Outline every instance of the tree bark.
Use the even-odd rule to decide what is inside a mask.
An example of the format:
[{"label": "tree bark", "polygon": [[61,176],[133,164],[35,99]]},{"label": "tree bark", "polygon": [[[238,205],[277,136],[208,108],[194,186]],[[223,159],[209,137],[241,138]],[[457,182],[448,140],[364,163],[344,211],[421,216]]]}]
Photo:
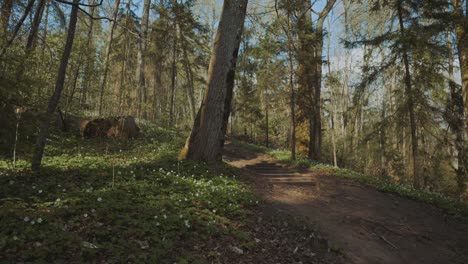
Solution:
[{"label": "tree bark", "polygon": [[298,20],[298,33],[299,41],[298,54],[299,70],[298,68],[300,91],[303,99],[301,105],[302,115],[308,118],[309,122],[309,146],[308,157],[317,160],[321,160],[322,141],[321,108],[321,85],[322,71],[323,27],[324,21],[337,0],[328,0],[322,11],[318,15],[318,19],[314,28],[311,12],[312,8],[311,4],[309,0],[303,0],[302,4],[299,9],[301,15]]},{"label": "tree bark", "polygon": [[55,89],[50,99],[49,100],[47,109],[44,118],[41,122],[35,150],[32,162],[31,167],[33,171],[37,171],[40,169],[47,137],[48,133],[49,126],[53,115],[59,103],[62,92],[63,91],[67,68],[74,41],[76,27],[80,0],[73,0],[73,3],[71,12],[69,25],[66,43],[64,48],[55,86]]},{"label": "tree bark", "polygon": [[183,51],[182,49],[184,60],[184,66],[187,77],[187,90],[188,100],[190,111],[190,115],[193,123],[195,121],[196,113],[195,106],[194,85],[194,76],[190,63],[185,45],[183,43],[182,47]]},{"label": "tree bark", "polygon": [[[447,109],[448,120],[449,126],[455,135],[455,144],[457,166],[453,166],[457,177],[458,197],[461,199],[466,190],[467,170],[467,161],[465,145],[466,113],[466,109],[464,103],[467,104],[464,100],[463,89],[466,89],[466,79],[464,82],[462,76],[462,85],[461,89],[455,82],[454,73],[454,67],[453,63],[454,59],[452,46],[451,31],[449,31],[447,35],[447,44],[450,51],[449,62],[449,80],[450,98],[448,102]],[[463,58],[459,54],[459,60],[461,66]],[[463,77],[463,69],[461,69],[462,75]],[[458,49],[459,53],[460,49]],[[458,32],[457,37],[458,39]]]},{"label": "tree bark", "polygon": [[[94,62],[95,52],[93,40],[94,18],[89,18],[89,25],[86,42],[86,46],[88,49],[86,56],[86,64],[84,78],[82,85],[81,93],[80,98],[80,104],[82,107],[86,105],[87,99],[87,92],[91,84],[91,80],[90,76],[92,74],[94,67]],[[89,0],[89,12],[91,16],[94,16],[96,8],[93,6],[95,1],[96,0]]]},{"label": "tree bark", "polygon": [[184,148],[181,153],[181,158],[206,162],[216,170],[222,161],[222,151],[230,112],[235,73],[236,62],[238,54],[246,12],[247,4],[248,0],[232,0],[230,1],[224,1],[223,9],[212,52],[208,77],[208,87],[201,107],[199,110],[190,135]]},{"label": "tree bark", "polygon": [[[413,186],[416,188],[420,188],[419,166],[418,147],[417,126],[415,114],[414,97],[413,93],[410,67],[409,62],[408,49],[407,44],[403,44],[404,46],[402,50],[403,54],[403,58],[405,74],[404,77],[405,88],[405,92],[407,99],[407,108],[409,115],[410,119],[411,141],[412,148],[413,168]],[[400,34],[403,39],[405,38],[405,29],[403,20],[403,16],[402,3],[399,1],[397,1],[397,8],[399,23],[400,30]]]},{"label": "tree bark", "polygon": [[13,4],[13,0],[4,0],[0,10],[0,31],[1,29],[0,36],[2,36],[3,37],[8,31],[9,22],[12,11]]},{"label": "tree bark", "polygon": [[288,51],[289,73],[289,85],[290,101],[291,123],[290,133],[291,135],[291,159],[296,161],[296,115],[295,106],[296,102],[295,98],[294,79],[294,75],[293,52],[293,40],[291,35],[290,16],[288,11],[288,29],[286,33],[288,40]]},{"label": "tree bark", "polygon": [[38,4],[37,5],[30,31],[25,48],[26,54],[28,54],[33,50],[34,50],[38,33],[40,24],[42,19],[44,8],[46,1],[47,0],[39,0]]},{"label": "tree bark", "polygon": [[112,19],[110,26],[110,31],[107,40],[107,44],[105,49],[104,58],[104,63],[103,61],[104,67],[103,76],[100,85],[99,107],[98,113],[100,117],[102,114],[103,99],[104,97],[105,87],[107,82],[107,78],[109,67],[109,62],[112,45],[114,31],[116,27],[116,22],[118,14],[120,2],[120,0],[116,0],[115,2]]},{"label": "tree bark", "polygon": [[455,28],[456,32],[458,56],[460,67],[461,76],[462,82],[462,89],[464,104],[464,108],[465,116],[468,112],[468,14],[467,16],[468,1],[465,1],[465,11],[463,5],[463,0],[452,0],[454,11],[458,18],[455,24]]},{"label": "tree bark", "polygon": [[[147,97],[146,91],[145,72],[145,65],[144,56],[146,51],[148,31],[149,15],[151,0],[144,0],[143,13],[138,40],[137,63],[136,77],[138,81],[138,116],[145,118],[147,117],[146,105]],[[142,111],[142,106],[144,107],[143,112]]]},{"label": "tree bark", "polygon": [[[291,14],[291,10],[286,10],[287,14],[287,28],[282,26],[283,30],[287,37],[288,45],[288,52],[289,74],[289,82],[290,106],[291,120],[289,132],[288,139],[286,143],[287,145],[289,139],[291,140],[290,145],[291,143],[291,159],[296,161],[296,117],[295,104],[296,106],[294,83],[294,67],[293,58],[294,44],[292,35],[291,20],[290,18]],[[279,19],[278,4],[278,0],[275,0],[275,8],[277,16]]]},{"label": "tree bark", "polygon": [[[170,124],[168,124],[172,127],[174,126],[175,110],[175,99],[176,87],[177,67],[177,33],[173,38],[172,56],[171,75],[171,83],[170,104]],[[175,27],[175,30],[177,30],[177,27]]]},{"label": "tree bark", "polygon": [[15,39],[25,20],[29,14],[34,5],[35,1],[36,0],[29,0],[26,6],[23,14],[19,20],[6,44],[3,48],[1,52],[0,57],[4,57],[3,56],[7,50],[11,45]]}]

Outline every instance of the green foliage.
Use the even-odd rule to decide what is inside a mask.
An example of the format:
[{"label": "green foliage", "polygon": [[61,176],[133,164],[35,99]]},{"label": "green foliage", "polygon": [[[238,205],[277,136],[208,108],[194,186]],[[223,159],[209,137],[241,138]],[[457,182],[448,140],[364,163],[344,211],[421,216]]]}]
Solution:
[{"label": "green foliage", "polygon": [[39,262],[50,260],[61,262],[119,262],[124,261],[153,263],[180,262],[184,259],[191,263],[190,250],[202,240],[221,235],[233,235],[243,241],[242,233],[233,229],[245,218],[246,207],[254,204],[255,199],[245,186],[235,179],[236,169],[226,166],[220,175],[212,174],[204,164],[176,160],[176,155],[183,145],[184,137],[180,132],[142,124],[144,136],[137,139],[97,139],[83,140],[68,134],[54,135],[46,150],[43,172],[39,175],[30,174],[28,162],[22,160],[15,171],[10,165],[10,161],[2,160],[0,164],[0,223],[2,227],[0,234],[0,258],[12,262],[18,261]]}]

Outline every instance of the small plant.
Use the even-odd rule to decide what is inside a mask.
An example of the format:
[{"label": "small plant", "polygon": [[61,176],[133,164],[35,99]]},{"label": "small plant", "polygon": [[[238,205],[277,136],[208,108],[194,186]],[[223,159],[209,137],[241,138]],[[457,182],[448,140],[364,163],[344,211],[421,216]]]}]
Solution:
[{"label": "small plant", "polygon": [[245,185],[235,179],[238,169],[225,165],[219,174],[211,173],[205,164],[186,161],[177,161],[176,157],[184,142],[184,135],[175,130],[167,130],[148,125],[144,129],[146,136],[136,139],[97,139],[83,140],[64,134],[55,134],[48,146],[41,177],[34,177],[28,170],[29,162],[21,160],[17,169],[11,170],[1,162],[0,179],[0,248],[0,258],[10,262],[42,262],[50,258],[61,263],[72,259],[79,262],[94,262],[101,259],[111,262],[126,261],[152,263],[172,263],[181,259],[192,260],[190,249],[200,243],[200,238],[208,239],[218,236],[230,236],[243,241],[244,236],[234,230],[245,219],[246,209],[255,204],[256,200]]}]

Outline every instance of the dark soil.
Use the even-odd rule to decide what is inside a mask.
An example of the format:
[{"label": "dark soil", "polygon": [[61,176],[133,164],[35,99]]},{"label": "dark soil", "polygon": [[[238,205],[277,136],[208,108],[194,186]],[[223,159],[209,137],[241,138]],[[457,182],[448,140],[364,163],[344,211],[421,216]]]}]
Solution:
[{"label": "dark soil", "polygon": [[329,264],[336,263],[345,263],[343,255],[338,248],[334,248],[329,242],[318,234],[306,219],[299,217],[292,216],[287,212],[282,211],[267,204],[261,204],[250,213],[249,222],[241,228],[243,234],[248,235],[244,243],[238,243],[244,239],[239,239],[239,235],[222,236],[217,239],[213,239],[208,241],[197,250],[201,258],[212,263],[252,263],[265,264],[286,263],[290,264],[297,263]]},{"label": "dark soil", "polygon": [[[259,239],[263,236],[270,240],[274,237],[280,241],[285,237],[283,242],[269,242],[263,245],[260,243],[251,256],[247,252],[238,262],[228,258],[220,262],[227,263],[332,263],[341,261],[338,256],[330,253],[343,252],[344,258],[343,263],[376,263],[389,264],[412,263],[461,264],[468,263],[468,222],[447,215],[443,210],[427,204],[407,199],[347,180],[339,179],[320,171],[296,170],[278,162],[265,154],[253,152],[231,144],[227,144],[224,158],[233,165],[243,169],[245,180],[249,182],[259,197],[264,200],[265,205],[260,208],[260,215],[280,215],[279,210],[292,215],[306,217],[309,226],[315,226],[316,231],[327,239],[305,240],[311,233],[301,232],[295,227],[282,226],[274,217],[268,222],[257,226]],[[306,257],[320,249],[331,254],[315,255],[315,259]],[[319,237],[317,233],[313,233],[315,237]],[[300,257],[294,256],[300,252]]]}]

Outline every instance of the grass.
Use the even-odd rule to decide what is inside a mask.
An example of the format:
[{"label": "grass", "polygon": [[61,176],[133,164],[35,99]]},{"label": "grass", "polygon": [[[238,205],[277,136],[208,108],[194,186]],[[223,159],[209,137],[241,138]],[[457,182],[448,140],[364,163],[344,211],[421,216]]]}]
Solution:
[{"label": "grass", "polygon": [[226,165],[222,173],[215,175],[203,164],[185,161],[178,162],[176,157],[184,142],[184,136],[177,131],[161,129],[153,126],[144,126],[145,136],[135,139],[93,139],[85,140],[66,134],[55,134],[48,144],[42,174],[33,174],[29,169],[29,163],[22,159],[14,170],[10,160],[0,160],[0,259],[9,262],[27,262],[40,263],[48,261],[78,263],[116,262],[153,263],[204,263],[192,253],[193,248],[206,240],[220,236],[231,236],[245,219],[248,208],[257,202],[246,186],[235,178],[237,170]]},{"label": "grass", "polygon": [[296,160],[291,160],[290,151],[268,149],[264,147],[256,146],[251,144],[238,141],[234,141],[234,144],[238,144],[250,150],[268,153],[276,159],[280,161],[291,165],[295,167],[305,167],[314,170],[319,170],[324,172],[324,174],[331,175],[339,178],[351,180],[359,183],[375,187],[379,191],[397,194],[410,199],[427,203],[434,205],[445,210],[450,214],[460,218],[468,219],[468,204],[443,195],[443,194],[426,190],[415,189],[411,186],[396,183],[384,178],[374,177],[346,169],[338,168],[326,164],[322,164],[300,155],[297,156]]}]

